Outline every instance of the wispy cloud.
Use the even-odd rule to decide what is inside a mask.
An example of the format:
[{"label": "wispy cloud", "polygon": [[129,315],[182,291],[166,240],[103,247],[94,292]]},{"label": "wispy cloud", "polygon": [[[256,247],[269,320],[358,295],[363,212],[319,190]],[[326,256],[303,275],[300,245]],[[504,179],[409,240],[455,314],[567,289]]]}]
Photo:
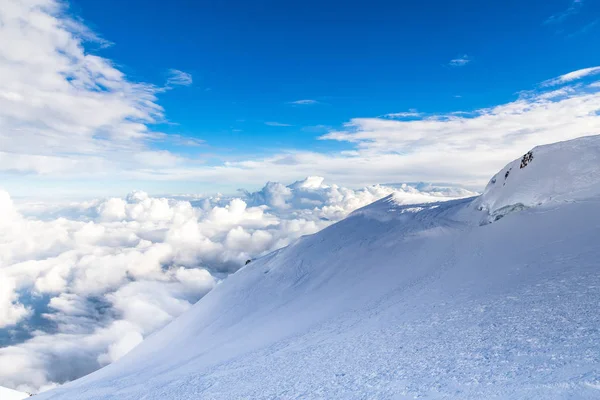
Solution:
[{"label": "wispy cloud", "polygon": [[287,104],[298,105],[314,105],[320,103],[316,100],[310,99],[304,99],[302,100],[298,100],[290,102]]},{"label": "wispy cloud", "polygon": [[205,146],[206,142],[202,139],[192,137],[188,137],[176,134],[165,135],[163,140],[167,140],[174,144],[174,145],[190,147],[196,147]]},{"label": "wispy cloud", "polygon": [[470,57],[467,54],[460,56],[451,60],[448,64],[449,65],[453,67],[461,67],[466,65],[472,61]]},{"label": "wispy cloud", "polygon": [[265,125],[275,127],[289,127],[293,125],[289,124],[277,122],[274,122],[270,121],[271,122],[265,122]]},{"label": "wispy cloud", "polygon": [[168,72],[167,86],[190,86],[193,82],[192,75],[186,72],[180,70],[174,69],[170,69]]},{"label": "wispy cloud", "polygon": [[386,118],[396,119],[405,118],[418,118],[422,116],[423,116],[423,114],[414,109],[412,109],[407,112],[389,113],[384,115],[383,117]]},{"label": "wispy cloud", "polygon": [[572,38],[586,33],[593,29],[598,23],[600,20],[598,19],[597,19],[585,25],[581,28],[572,33],[568,34],[567,36],[568,38]]},{"label": "wispy cloud", "polygon": [[544,24],[557,24],[562,22],[569,17],[580,12],[582,5],[583,7],[584,0],[573,0],[567,10],[554,14],[544,21]]},{"label": "wispy cloud", "polygon": [[573,81],[581,79],[588,76],[594,75],[600,73],[600,66],[596,66],[598,67],[593,67],[577,70],[560,76],[546,81],[542,82],[541,86],[553,86]]}]

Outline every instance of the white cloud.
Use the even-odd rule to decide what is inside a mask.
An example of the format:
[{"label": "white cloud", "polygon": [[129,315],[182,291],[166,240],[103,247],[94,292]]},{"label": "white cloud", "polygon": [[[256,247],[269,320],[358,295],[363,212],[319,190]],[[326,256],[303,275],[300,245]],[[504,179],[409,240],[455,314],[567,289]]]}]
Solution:
[{"label": "white cloud", "polygon": [[120,170],[143,168],[151,157],[134,160],[132,156],[142,151],[152,152],[147,147],[148,141],[167,140],[167,136],[150,130],[147,125],[163,121],[163,110],[156,102],[156,94],[161,90],[152,85],[131,81],[107,59],[87,53],[84,48],[84,40],[100,40],[84,26],[67,15],[62,0],[5,0],[0,8],[0,35],[3,39],[0,48],[0,124],[0,172],[46,174],[91,174],[101,175]]},{"label": "white cloud", "polygon": [[275,127],[288,127],[293,126],[290,124],[283,123],[277,122],[265,122],[265,125]]},{"label": "white cloud", "polygon": [[600,66],[595,67],[586,68],[574,71],[546,81],[542,83],[542,86],[553,86],[566,83],[584,78],[585,77],[594,75],[600,73]]},{"label": "white cloud", "polygon": [[117,342],[111,344],[108,349],[107,353],[102,354],[98,358],[98,362],[101,364],[108,364],[113,362],[117,360],[126,354],[134,348],[143,341],[143,337],[140,333],[133,331],[129,330],[124,332],[124,336],[120,338]]},{"label": "white cloud", "polygon": [[408,118],[416,118],[421,117],[424,115],[416,110],[412,109],[411,110],[407,112],[389,113],[384,115],[384,117],[389,118],[395,119]]},{"label": "white cloud", "polygon": [[[348,149],[323,153],[307,151],[287,151],[255,159],[228,162],[223,165],[190,171],[179,170],[188,180],[217,182],[231,179],[237,182],[256,183],[267,177],[273,180],[284,181],[301,176],[319,175],[347,186],[359,186],[379,182],[457,182],[476,189],[482,188],[493,174],[509,160],[516,158],[535,146],[600,133],[600,88],[597,81],[567,85],[583,73],[576,72],[555,80],[564,84],[547,90],[545,85],[534,91],[524,93],[516,100],[497,106],[464,113],[430,114],[405,120],[382,118],[355,118],[346,123],[342,129],[332,130],[321,136],[322,140],[342,141]],[[586,76],[592,77],[590,71],[597,71],[593,68],[584,70]]]},{"label": "white cloud", "polygon": [[316,100],[310,99],[301,99],[303,100],[298,100],[289,102],[289,104],[296,105],[314,105],[320,103]]},{"label": "white cloud", "polygon": [[175,69],[170,69],[168,72],[167,86],[190,86],[193,82],[192,75],[183,71]]},{"label": "white cloud", "polygon": [[326,184],[321,177],[310,177],[287,186],[272,181],[258,192],[242,192],[239,198],[222,197],[180,196],[176,199],[152,197],[143,192],[134,192],[125,198],[102,199],[64,206],[20,203],[16,208],[7,193],[0,191],[0,360],[0,381],[6,386],[27,391],[35,391],[77,378],[123,356],[144,338],[185,311],[214,287],[218,281],[239,268],[249,259],[253,259],[288,244],[303,235],[313,233],[344,217],[353,210],[392,193],[407,203],[434,201],[446,196],[463,196],[472,194],[461,189],[454,189],[371,186],[357,190]]},{"label": "white cloud", "polygon": [[544,24],[554,24],[562,22],[569,17],[580,12],[582,5],[583,7],[584,1],[582,0],[572,0],[571,4],[566,10],[553,15],[544,21]]},{"label": "white cloud", "polygon": [[467,54],[460,56],[451,60],[450,59],[449,65],[453,67],[459,67],[464,66],[471,62],[471,59]]},{"label": "white cloud", "polygon": [[[9,0],[0,8],[0,34],[4,39],[0,45],[0,58],[7,61],[0,64],[0,175],[21,183],[14,190],[37,192],[36,178],[43,177],[44,182],[78,180],[82,186],[107,188],[124,187],[131,181],[175,182],[200,184],[218,182],[229,185],[259,185],[266,179],[288,181],[316,174],[348,186],[358,186],[379,182],[417,181],[458,182],[480,188],[505,161],[525,152],[531,146],[598,132],[599,117],[594,108],[600,95],[594,82],[560,88],[564,94],[535,92],[503,105],[462,115],[454,113],[440,115],[399,113],[382,118],[354,118],[341,129],[330,131],[321,138],[346,142],[341,151],[267,150],[266,155],[226,161],[211,153],[211,164],[204,164],[187,150],[182,152],[160,150],[161,142],[169,141],[173,148],[203,145],[202,140],[153,132],[150,127],[154,122],[164,122],[163,110],[157,103],[156,95],[163,89],[130,80],[107,59],[85,52],[84,40],[100,40],[81,24],[68,17],[57,0]],[[563,75],[544,84],[565,85],[585,76],[590,77],[599,70],[595,67]],[[459,67],[469,62],[470,56],[464,55],[450,62]],[[313,104],[314,100],[304,99],[292,103]],[[287,126],[280,122],[271,122],[276,126]],[[390,118],[406,118],[411,120],[390,120]]]},{"label": "white cloud", "polygon": [[31,314],[31,310],[27,309],[24,305],[17,302],[18,295],[15,291],[16,287],[15,279],[7,275],[0,270],[0,329],[10,325],[14,325]]}]

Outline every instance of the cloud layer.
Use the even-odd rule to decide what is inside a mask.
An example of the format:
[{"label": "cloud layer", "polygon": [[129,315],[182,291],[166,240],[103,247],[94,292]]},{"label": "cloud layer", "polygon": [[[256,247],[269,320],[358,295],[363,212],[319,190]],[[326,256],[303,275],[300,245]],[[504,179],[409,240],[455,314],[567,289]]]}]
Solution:
[{"label": "cloud layer", "polygon": [[300,236],[313,233],[344,217],[353,210],[394,192],[398,201],[417,203],[473,194],[461,189],[423,187],[419,190],[406,185],[396,187],[372,186],[359,190],[324,184],[323,178],[311,177],[288,186],[271,181],[259,192],[242,191],[239,197],[208,197],[187,195],[168,198],[154,198],[142,192],[134,192],[125,198],[113,198],[66,204],[23,203],[16,205],[5,191],[0,194],[0,385],[33,392],[80,377],[123,356],[148,335],[181,314],[229,274],[241,267],[246,261],[286,245]]},{"label": "cloud layer", "polygon": [[[443,115],[425,115],[419,118],[407,121],[378,118],[356,118],[346,124],[345,129],[327,133],[321,139],[339,141],[354,144],[356,151],[347,155],[346,162],[354,163],[358,160],[373,159],[367,170],[378,165],[398,165],[398,175],[406,179],[440,180],[453,182],[460,178],[461,184],[478,186],[493,174],[492,168],[497,168],[537,145],[545,144],[600,133],[600,87],[596,81],[563,86],[547,91],[523,92],[518,100],[507,104],[466,113],[455,113]],[[599,69],[589,68],[564,75],[543,85],[558,85],[562,82],[570,82],[591,77]],[[381,175],[388,175],[384,170]]]}]

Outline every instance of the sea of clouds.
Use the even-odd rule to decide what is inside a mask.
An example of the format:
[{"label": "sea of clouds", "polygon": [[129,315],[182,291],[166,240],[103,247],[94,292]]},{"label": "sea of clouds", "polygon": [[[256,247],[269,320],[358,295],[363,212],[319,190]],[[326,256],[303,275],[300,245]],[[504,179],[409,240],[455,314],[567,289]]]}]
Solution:
[{"label": "sea of clouds", "polygon": [[188,195],[152,197],[143,192],[133,192],[125,198],[110,198],[70,203],[14,201],[6,191],[0,191],[0,385],[31,392],[44,390],[85,375],[120,358],[148,336],[184,312],[248,260],[256,258],[286,245],[303,235],[314,233],[343,218],[356,209],[391,194],[401,203],[419,203],[473,195],[465,190],[429,186],[377,185],[357,190],[325,184],[323,178],[310,177],[287,186],[271,182],[258,192],[241,191],[237,197]]}]

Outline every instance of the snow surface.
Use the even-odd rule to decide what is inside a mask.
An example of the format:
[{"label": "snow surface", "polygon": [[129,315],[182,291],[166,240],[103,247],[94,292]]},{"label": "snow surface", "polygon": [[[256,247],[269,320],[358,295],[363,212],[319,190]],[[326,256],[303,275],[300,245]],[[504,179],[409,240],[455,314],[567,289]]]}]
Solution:
[{"label": "snow surface", "polygon": [[[481,197],[418,205],[399,205],[392,195],[357,211],[339,223],[249,264],[220,284],[190,310],[120,360],[92,374],[57,389],[35,396],[36,400],[57,399],[147,400],[182,399],[406,399],[415,397],[461,399],[600,399],[600,395],[600,137],[590,137],[533,149],[533,160],[521,170],[521,158],[506,167],[512,170],[504,185],[504,169]],[[502,219],[491,218],[506,206]]]},{"label": "snow surface", "polygon": [[524,208],[541,205],[551,201],[574,201],[588,198],[600,192],[600,141],[597,135],[549,145],[539,146],[530,151],[532,158],[526,166],[522,166],[522,157],[510,163],[492,178],[488,184],[482,196],[477,201],[480,206],[493,214],[504,208],[519,205]]},{"label": "snow surface", "polygon": [[0,386],[0,400],[22,400],[30,397],[30,395],[26,393],[21,392],[10,389]]}]

